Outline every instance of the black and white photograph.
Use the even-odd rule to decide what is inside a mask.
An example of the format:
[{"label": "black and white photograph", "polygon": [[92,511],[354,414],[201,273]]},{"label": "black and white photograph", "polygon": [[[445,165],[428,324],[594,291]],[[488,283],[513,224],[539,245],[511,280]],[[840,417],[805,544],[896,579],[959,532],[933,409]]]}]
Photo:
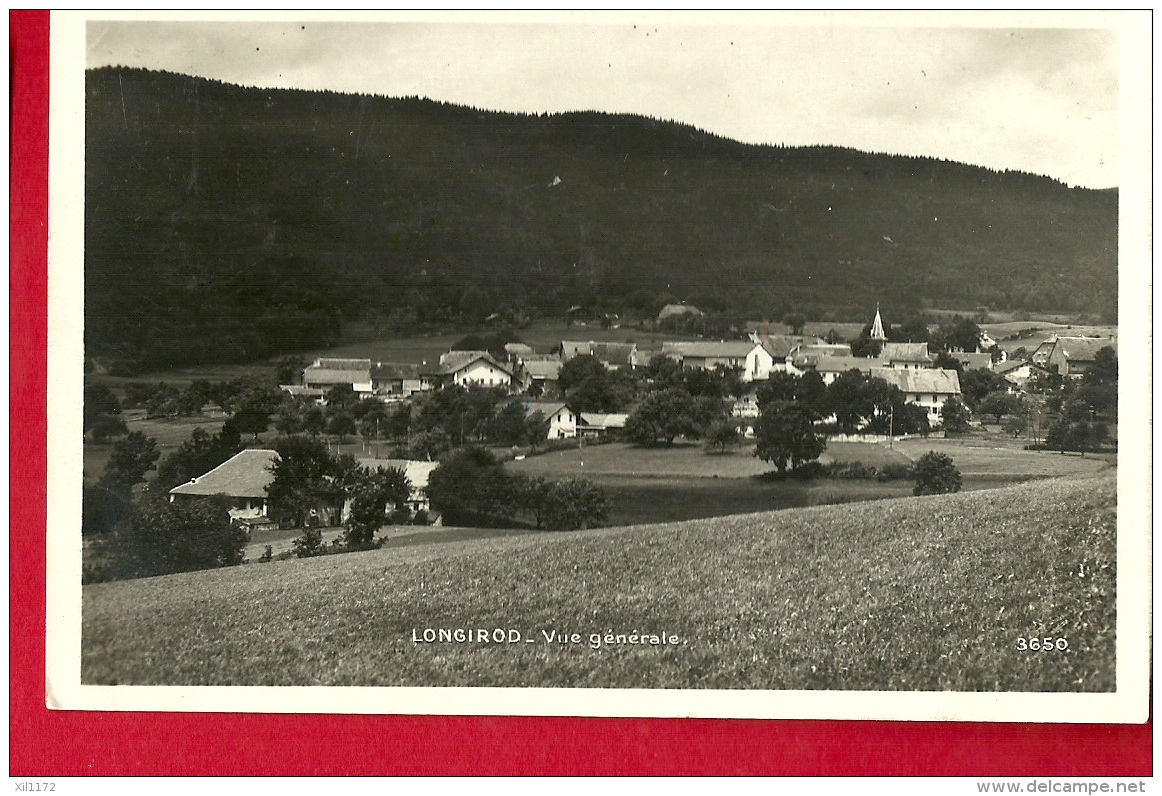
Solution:
[{"label": "black and white photograph", "polygon": [[992,720],[1146,721],[1150,657],[1149,31],[1135,34],[1134,13],[732,13],[99,14],[54,15],[54,132],[50,179],[49,704],[63,708]]}]

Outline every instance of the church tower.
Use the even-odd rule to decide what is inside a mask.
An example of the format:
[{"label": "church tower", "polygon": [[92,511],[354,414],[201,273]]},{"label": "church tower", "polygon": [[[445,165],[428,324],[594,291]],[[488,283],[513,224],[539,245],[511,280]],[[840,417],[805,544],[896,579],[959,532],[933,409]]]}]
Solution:
[{"label": "church tower", "polygon": [[880,314],[878,302],[875,317],[869,335],[871,341],[885,342],[887,340]]}]

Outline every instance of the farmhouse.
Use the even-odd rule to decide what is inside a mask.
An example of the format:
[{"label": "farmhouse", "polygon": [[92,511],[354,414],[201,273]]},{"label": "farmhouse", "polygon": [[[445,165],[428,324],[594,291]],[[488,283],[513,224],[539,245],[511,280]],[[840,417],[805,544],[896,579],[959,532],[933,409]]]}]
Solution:
[{"label": "farmhouse", "polygon": [[628,419],[628,414],[622,413],[602,413],[586,412],[580,414],[581,422],[577,428],[578,434],[588,437],[599,437],[606,436],[609,432],[624,429]]},{"label": "farmhouse", "polygon": [[562,361],[567,361],[577,356],[586,355],[593,356],[610,370],[631,369],[636,363],[636,343],[617,343],[586,341],[575,341],[563,340],[560,345],[560,357]]},{"label": "farmhouse", "polygon": [[676,304],[668,304],[663,307],[659,313],[657,320],[660,323],[671,317],[690,315],[696,317],[700,317],[705,314],[695,306],[682,303]]},{"label": "farmhouse", "polygon": [[878,357],[881,363],[881,367],[896,369],[919,369],[932,367],[933,359],[929,353],[927,343],[911,343],[885,342]]},{"label": "farmhouse", "polygon": [[852,356],[807,356],[794,358],[789,366],[788,371],[796,375],[801,375],[809,370],[814,370],[818,373],[825,385],[831,385],[841,374],[850,370],[858,370],[866,375],[879,364],[879,360]]},{"label": "farmhouse", "polygon": [[879,378],[899,388],[904,395],[905,402],[923,407],[927,411],[929,422],[934,425],[940,422],[943,404],[948,398],[955,397],[959,398],[961,394],[958,374],[955,370],[937,369],[909,369],[877,368],[872,370],[869,375],[874,378]]},{"label": "farmhouse", "polygon": [[424,382],[420,374],[420,366],[413,364],[399,364],[376,362],[371,369],[372,384],[375,395],[382,398],[405,398],[424,390]]},{"label": "farmhouse", "polygon": [[1080,378],[1095,362],[1097,352],[1107,346],[1116,350],[1116,338],[1058,337],[1053,340],[1044,364],[1048,370],[1070,378]]},{"label": "farmhouse", "polygon": [[553,355],[535,355],[522,360],[517,370],[519,382],[522,388],[537,395],[555,395],[559,390],[558,382],[560,370],[562,365],[560,358]]},{"label": "farmhouse", "polygon": [[579,424],[581,420],[580,415],[563,402],[548,402],[526,401],[526,411],[530,415],[539,411],[550,423],[547,439],[552,440],[576,437]]},{"label": "farmhouse", "polygon": [[1019,389],[1024,389],[1028,382],[1040,375],[1049,373],[1049,371],[1028,361],[1010,360],[1002,363],[998,363],[993,367],[993,371],[1004,378],[1012,385]]},{"label": "farmhouse", "polygon": [[488,387],[512,387],[513,373],[510,368],[500,363],[487,352],[481,351],[454,351],[441,355],[439,364],[419,366],[419,374],[425,388],[437,388],[453,384],[467,387],[473,384]]},{"label": "farmhouse", "polygon": [[267,499],[267,487],[274,481],[273,466],[279,459],[277,451],[264,449],[246,449],[206,473],[170,490],[169,497],[171,502],[188,497],[202,497],[223,495],[230,499],[232,506],[229,512],[232,520],[247,522],[266,517],[268,512]]},{"label": "farmhouse", "polygon": [[713,370],[720,367],[738,371],[742,381],[768,380],[775,360],[768,348],[762,344],[749,341],[720,341],[718,342],[664,342],[662,348],[662,353],[675,359],[685,367],[703,370]]},{"label": "farmhouse", "polygon": [[[357,462],[360,466],[370,470],[376,470],[390,468],[396,468],[402,470],[407,478],[411,490],[408,507],[413,515],[421,511],[430,512],[430,503],[426,492],[430,479],[431,473],[438,467],[439,462],[424,461],[403,459],[386,459],[358,458]],[[348,512],[345,507],[344,516]]]},{"label": "farmhouse", "polygon": [[990,353],[986,352],[977,353],[973,352],[964,352],[957,351],[949,354],[959,362],[963,370],[970,370],[983,369],[987,370],[992,368],[992,357]]},{"label": "farmhouse", "polygon": [[303,370],[303,387],[328,390],[336,386],[349,385],[357,393],[365,395],[370,394],[373,390],[371,370],[372,366],[370,359],[318,358]]}]

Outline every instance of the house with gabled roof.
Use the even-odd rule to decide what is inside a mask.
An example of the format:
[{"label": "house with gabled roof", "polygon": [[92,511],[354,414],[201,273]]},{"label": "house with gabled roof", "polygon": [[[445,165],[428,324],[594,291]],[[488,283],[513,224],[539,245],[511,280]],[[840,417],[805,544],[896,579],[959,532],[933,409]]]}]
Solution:
[{"label": "house with gabled roof", "polygon": [[927,343],[884,342],[877,358],[880,362],[880,366],[895,369],[916,369],[932,367],[934,359],[929,352]]},{"label": "house with gabled roof", "polygon": [[1052,372],[1056,372],[1062,376],[1070,378],[1080,378],[1095,363],[1097,352],[1106,347],[1117,349],[1117,338],[1063,337],[1057,337],[1045,360],[1045,367]]},{"label": "house with gabled roof", "polygon": [[231,505],[229,511],[232,521],[252,521],[268,515],[267,488],[274,480],[273,466],[280,459],[277,451],[266,449],[245,449],[208,472],[170,490],[169,497],[171,502],[192,497],[205,497],[222,495],[230,499]]},{"label": "house with gabled roof", "polygon": [[374,393],[378,398],[406,398],[425,389],[419,365],[408,363],[390,363],[376,362],[371,369],[371,375]]},{"label": "house with gabled roof", "polygon": [[879,367],[880,363],[878,359],[849,356],[830,356],[826,355],[794,357],[788,367],[788,372],[799,376],[811,369],[818,373],[825,385],[831,385],[842,373],[852,370],[857,370],[866,375],[874,368]]},{"label": "house with gabled roof", "polygon": [[744,341],[690,342],[663,342],[662,354],[675,359],[684,367],[703,370],[714,370],[720,367],[737,371],[744,382],[768,379],[775,363],[770,349],[766,345],[748,340]]},{"label": "house with gabled roof", "polygon": [[627,343],[563,340],[560,345],[560,357],[561,361],[567,361],[577,356],[587,355],[592,356],[603,364],[609,370],[633,369],[636,361],[636,343]]},{"label": "house with gabled roof", "polygon": [[948,354],[959,362],[963,370],[992,369],[992,355],[988,352],[969,352],[955,351]]},{"label": "house with gabled roof", "polygon": [[448,385],[498,387],[511,388],[513,381],[513,372],[511,368],[499,362],[490,354],[484,351],[454,351],[441,355],[439,364],[419,366],[419,374],[425,388],[437,388]]},{"label": "house with gabled roof", "polygon": [[[439,466],[439,462],[404,459],[391,459],[357,458],[357,463],[362,467],[369,470],[377,470],[391,468],[402,470],[409,483],[410,489],[408,508],[413,515],[421,511],[430,512],[430,503],[426,492],[430,479],[431,473]],[[344,516],[348,513],[349,508],[345,507]]]},{"label": "house with gabled roof", "polygon": [[935,425],[941,422],[943,405],[946,400],[953,397],[960,399],[961,389],[957,371],[948,369],[912,369],[876,368],[869,371],[869,377],[882,379],[900,389],[906,403],[917,405],[925,409],[930,423]]},{"label": "house with gabled roof", "polygon": [[528,415],[540,412],[549,422],[549,428],[547,434],[547,439],[552,440],[577,437],[578,427],[582,421],[579,413],[570,407],[567,403],[559,401],[533,401],[529,400],[524,403]]},{"label": "house with gabled roof", "polygon": [[371,371],[372,364],[370,359],[333,358],[315,358],[313,363],[303,370],[303,386],[309,388],[318,388],[326,391],[336,386],[349,385],[357,393],[368,395],[373,391]]}]

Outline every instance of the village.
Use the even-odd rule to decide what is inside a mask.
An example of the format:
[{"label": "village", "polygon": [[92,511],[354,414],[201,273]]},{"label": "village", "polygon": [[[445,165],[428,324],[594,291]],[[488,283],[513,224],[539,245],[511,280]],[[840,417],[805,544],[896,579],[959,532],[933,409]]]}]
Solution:
[{"label": "village", "polygon": [[[366,472],[402,472],[408,494],[384,506],[382,524],[461,525],[541,527],[543,506],[522,514],[490,503],[432,505],[428,483],[443,459],[472,445],[484,448],[518,477],[595,477],[618,500],[628,474],[637,481],[676,465],[684,476],[714,476],[719,462],[734,462],[721,475],[754,477],[772,469],[818,473],[816,459],[851,464],[885,446],[894,456],[906,440],[961,434],[993,420],[996,431],[1030,446],[1095,452],[1111,441],[1108,424],[1096,421],[1112,407],[1090,398],[1088,431],[1070,438],[1045,405],[1063,415],[1061,394],[1080,384],[1108,348],[1116,369],[1116,337],[1053,335],[1032,347],[1008,351],[967,318],[933,329],[934,343],[899,339],[926,336],[923,324],[885,325],[879,309],[855,340],[841,342],[834,330],[822,338],[777,324],[758,324],[741,339],[647,340],[641,343],[564,339],[543,351],[498,335],[470,335],[461,342],[481,348],[448,350],[432,361],[388,362],[367,358],[317,356],[278,387],[236,387],[234,396],[215,396],[228,385],[191,384],[184,393],[161,385],[147,397],[140,386],[111,401],[129,415],[134,391],[148,418],[221,411],[225,429],[181,467],[171,461],[198,446],[189,441],[159,464],[153,488],[165,488],[169,502],[224,496],[232,526],[246,534],[246,560],[291,554],[299,527],[324,529],[308,551],[339,544],[353,507],[350,495],[319,496],[302,515],[272,509],[269,491],[278,467],[277,439],[300,435],[318,440],[331,457],[346,456]],[[791,406],[806,406],[812,440],[780,439],[761,418]],[[590,469],[585,471],[585,449],[608,442],[613,450],[636,451],[631,468],[600,473],[600,453],[589,453]],[[748,498],[734,506],[724,492],[690,515],[733,513],[767,507]],[[572,520],[576,527],[652,517],[649,513],[596,510]],[[690,304],[665,307],[661,319],[698,313]],[[881,482],[908,468],[903,458],[878,471]],[[102,415],[93,420],[93,432],[105,438]],[[567,327],[584,334],[586,325]]]}]

